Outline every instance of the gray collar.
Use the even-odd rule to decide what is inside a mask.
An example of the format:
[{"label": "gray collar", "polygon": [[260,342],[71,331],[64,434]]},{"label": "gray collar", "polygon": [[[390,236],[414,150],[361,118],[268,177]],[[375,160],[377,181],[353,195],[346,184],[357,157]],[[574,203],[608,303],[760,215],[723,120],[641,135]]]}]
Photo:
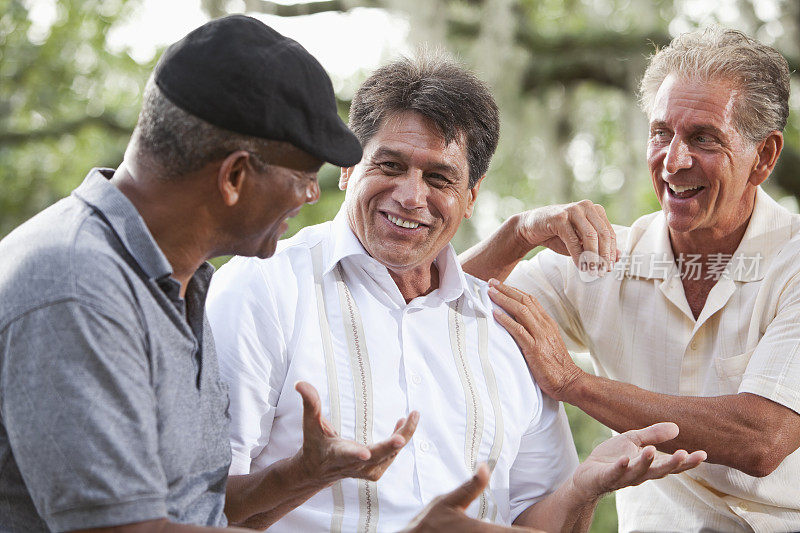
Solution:
[{"label": "gray collar", "polygon": [[125,248],[149,278],[158,280],[172,275],[171,265],[158,246],[148,229],[144,221],[130,200],[115,186],[108,181],[114,175],[114,170],[105,168],[93,168],[86,177],[83,182],[72,194],[93,208],[102,215],[116,234]]}]

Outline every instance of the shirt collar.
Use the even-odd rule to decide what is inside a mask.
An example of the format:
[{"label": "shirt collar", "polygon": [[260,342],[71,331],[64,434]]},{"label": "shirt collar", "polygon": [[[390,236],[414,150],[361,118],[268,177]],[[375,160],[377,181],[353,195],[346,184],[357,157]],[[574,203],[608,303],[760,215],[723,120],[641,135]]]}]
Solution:
[{"label": "shirt collar", "polygon": [[[81,185],[73,191],[72,195],[81,200],[96,210],[105,219],[132,257],[149,278],[158,280],[169,276],[173,273],[171,266],[150,233],[145,223],[132,203],[118,188],[109,181],[114,173],[113,169],[94,168],[88,174]],[[203,275],[207,275],[204,270]]]},{"label": "shirt collar", "polygon": [[[732,257],[726,270],[731,279],[742,282],[757,281],[763,279],[770,261],[780,250],[781,243],[785,243],[793,233],[797,224],[796,218],[771,198],[762,188],[758,186],[753,212],[744,236]],[[666,221],[662,210],[640,218],[632,226],[623,252],[624,260],[623,267],[628,275],[654,279],[664,279],[678,273],[669,237]]]},{"label": "shirt collar", "polygon": [[[463,294],[467,294],[480,310],[487,314],[487,309],[475,288],[471,288],[461,267],[454,249],[450,243],[440,251],[435,260],[439,273],[439,282],[438,295],[445,302],[453,301]],[[324,274],[330,272],[342,259],[352,256],[362,256],[364,260],[374,262],[383,268],[387,268],[370,256],[357,237],[350,226],[343,206],[333,220],[330,227],[331,244],[324,262]]]}]

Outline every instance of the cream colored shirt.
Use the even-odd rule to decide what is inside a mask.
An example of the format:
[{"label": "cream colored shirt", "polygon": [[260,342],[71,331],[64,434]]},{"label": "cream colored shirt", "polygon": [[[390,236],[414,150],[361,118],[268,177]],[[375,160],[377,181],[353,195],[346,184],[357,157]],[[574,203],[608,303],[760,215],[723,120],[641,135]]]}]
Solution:
[{"label": "cream colored shirt", "polygon": [[[741,244],[726,267],[721,259],[718,278],[699,317],[695,320],[686,299],[662,212],[656,212],[638,219],[630,228],[616,228],[623,257],[614,271],[599,279],[589,279],[577,270],[570,259],[547,250],[520,264],[508,279],[510,284],[534,295],[559,324],[570,350],[590,352],[596,374],[659,393],[692,396],[713,396],[746,392],[763,396],[800,413],[800,216],[788,213],[759,188],[751,220]],[[694,470],[619,491],[617,497],[620,531],[800,531],[800,451],[793,452],[771,475],[756,479],[730,467],[705,463]]]}]

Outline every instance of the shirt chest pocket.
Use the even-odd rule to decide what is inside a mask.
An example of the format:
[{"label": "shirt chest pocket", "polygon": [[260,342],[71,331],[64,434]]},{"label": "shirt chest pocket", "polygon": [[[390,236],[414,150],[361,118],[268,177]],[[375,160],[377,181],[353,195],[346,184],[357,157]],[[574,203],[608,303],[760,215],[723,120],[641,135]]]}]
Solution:
[{"label": "shirt chest pocket", "polygon": [[752,349],[741,354],[728,357],[714,359],[715,367],[720,394],[733,394],[737,393],[744,373],[755,349]]}]

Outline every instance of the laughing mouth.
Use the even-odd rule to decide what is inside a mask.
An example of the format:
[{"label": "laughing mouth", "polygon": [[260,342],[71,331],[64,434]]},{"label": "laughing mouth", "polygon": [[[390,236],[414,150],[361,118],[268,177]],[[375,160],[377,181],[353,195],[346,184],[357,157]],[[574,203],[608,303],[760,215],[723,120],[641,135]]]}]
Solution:
[{"label": "laughing mouth", "polygon": [[418,222],[406,220],[395,216],[388,213],[384,213],[387,219],[394,224],[399,227],[410,229],[415,229],[420,226],[420,223]]},{"label": "laughing mouth", "polygon": [[667,183],[669,192],[671,196],[679,198],[688,198],[693,196],[703,190],[706,187],[699,185],[690,185],[686,186],[676,185],[671,183]]}]

